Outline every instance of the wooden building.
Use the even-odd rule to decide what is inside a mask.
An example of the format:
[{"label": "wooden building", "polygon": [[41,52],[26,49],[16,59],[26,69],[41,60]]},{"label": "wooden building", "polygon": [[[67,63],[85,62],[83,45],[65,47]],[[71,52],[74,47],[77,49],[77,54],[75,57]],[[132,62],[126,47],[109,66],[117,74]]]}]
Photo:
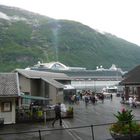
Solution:
[{"label": "wooden building", "polygon": [[63,102],[64,97],[63,96],[63,91],[66,85],[70,84],[71,81],[69,77],[66,75],[62,73],[45,72],[41,71],[29,70],[22,69],[18,69],[14,71],[17,72],[19,79],[19,84],[20,90],[27,98],[27,95],[31,96],[42,97],[51,99],[50,105],[51,104],[56,104],[58,102]]},{"label": "wooden building", "polygon": [[131,70],[126,74],[125,74],[123,79],[120,83],[120,85],[123,85],[124,87],[124,91],[126,100],[128,100],[129,96],[136,96],[138,101],[140,101],[140,65]]}]

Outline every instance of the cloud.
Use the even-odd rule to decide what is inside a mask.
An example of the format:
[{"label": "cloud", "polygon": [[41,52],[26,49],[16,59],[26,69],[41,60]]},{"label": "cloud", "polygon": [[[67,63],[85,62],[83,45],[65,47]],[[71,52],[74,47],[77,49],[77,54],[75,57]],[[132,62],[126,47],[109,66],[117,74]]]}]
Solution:
[{"label": "cloud", "polygon": [[7,20],[10,20],[10,18],[5,14],[1,12],[0,13],[0,18]]}]

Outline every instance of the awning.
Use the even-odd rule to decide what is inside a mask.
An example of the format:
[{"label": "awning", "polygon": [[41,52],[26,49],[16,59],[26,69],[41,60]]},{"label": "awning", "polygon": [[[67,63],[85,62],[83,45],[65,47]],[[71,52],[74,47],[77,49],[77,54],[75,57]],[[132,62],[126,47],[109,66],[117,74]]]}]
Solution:
[{"label": "awning", "polygon": [[45,100],[49,101],[53,99],[37,96],[26,95],[22,95],[21,93],[20,97],[28,99],[39,100]]},{"label": "awning", "polygon": [[69,89],[67,90],[71,89],[75,89],[73,86],[69,85],[63,85],[65,86],[64,89],[66,90]]}]

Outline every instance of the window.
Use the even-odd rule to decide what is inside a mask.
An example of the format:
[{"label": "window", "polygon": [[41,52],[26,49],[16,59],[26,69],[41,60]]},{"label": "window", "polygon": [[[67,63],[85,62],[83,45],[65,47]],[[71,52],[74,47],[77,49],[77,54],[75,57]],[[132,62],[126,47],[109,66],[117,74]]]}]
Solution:
[{"label": "window", "polygon": [[11,112],[12,110],[12,104],[9,100],[9,103],[8,101],[6,102],[2,102],[2,109],[1,107],[2,112]]}]

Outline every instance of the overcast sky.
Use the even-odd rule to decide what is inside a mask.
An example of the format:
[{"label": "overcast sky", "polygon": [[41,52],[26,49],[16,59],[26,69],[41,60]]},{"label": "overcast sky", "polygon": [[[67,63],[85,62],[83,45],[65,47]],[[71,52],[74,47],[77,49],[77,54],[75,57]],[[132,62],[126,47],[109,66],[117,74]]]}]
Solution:
[{"label": "overcast sky", "polygon": [[48,16],[52,18],[61,19],[66,19],[71,20],[78,21],[95,29],[96,29],[110,33],[127,40],[136,44],[140,45],[140,0],[0,0],[0,4],[11,6],[15,6],[18,7],[44,15]]}]

